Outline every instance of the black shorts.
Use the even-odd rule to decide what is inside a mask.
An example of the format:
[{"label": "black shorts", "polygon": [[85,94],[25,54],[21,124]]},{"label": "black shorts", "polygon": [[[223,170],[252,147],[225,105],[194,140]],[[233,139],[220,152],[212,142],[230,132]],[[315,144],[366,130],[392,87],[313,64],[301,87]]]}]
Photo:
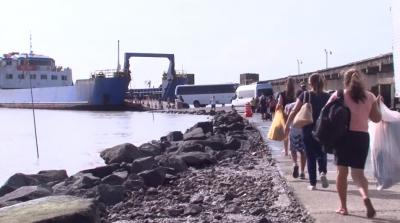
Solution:
[{"label": "black shorts", "polygon": [[343,141],[341,145],[336,148],[335,159],[336,165],[345,166],[360,169],[364,169],[369,150],[369,133],[365,132],[350,131]]}]

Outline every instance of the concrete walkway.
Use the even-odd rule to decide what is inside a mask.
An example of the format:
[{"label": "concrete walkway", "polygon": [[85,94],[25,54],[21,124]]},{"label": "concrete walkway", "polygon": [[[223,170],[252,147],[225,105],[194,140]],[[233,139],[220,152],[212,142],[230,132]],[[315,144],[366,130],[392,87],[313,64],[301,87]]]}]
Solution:
[{"label": "concrete walkway", "polygon": [[[345,217],[334,212],[339,206],[339,199],[336,190],[335,182],[336,172],[336,167],[333,163],[333,157],[328,155],[328,172],[327,176],[329,180],[330,186],[326,189],[322,189],[320,183],[317,184],[317,191],[307,191],[308,180],[295,179],[291,176],[292,172],[292,162],[289,156],[285,156],[281,152],[283,148],[283,143],[269,140],[266,137],[271,121],[262,121],[258,113],[248,120],[259,129],[266,143],[272,151],[272,153],[277,162],[278,167],[282,175],[287,179],[288,183],[293,189],[296,195],[317,222],[346,222],[355,223],[362,222],[389,223],[400,222],[400,185],[398,184],[388,189],[381,191],[376,191],[375,181],[372,174],[371,161],[367,160],[366,174],[369,181],[370,197],[374,206],[377,211],[377,216],[372,219],[366,218],[366,211],[359,193],[349,175],[348,200],[348,207],[349,215]],[[308,177],[307,170],[306,177]]]}]

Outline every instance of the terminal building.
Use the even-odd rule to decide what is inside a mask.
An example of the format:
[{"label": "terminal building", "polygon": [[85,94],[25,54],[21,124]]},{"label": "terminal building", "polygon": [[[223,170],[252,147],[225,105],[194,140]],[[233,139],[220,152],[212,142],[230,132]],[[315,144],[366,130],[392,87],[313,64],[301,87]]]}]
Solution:
[{"label": "terminal building", "polygon": [[[394,74],[393,57],[392,53],[388,53],[382,55],[354,62],[340,66],[319,70],[312,72],[295,75],[287,75],[295,79],[299,86],[302,81],[307,82],[308,78],[311,74],[316,73],[322,74],[325,79],[325,90],[329,91],[332,90],[343,89],[343,73],[350,68],[354,68],[361,71],[365,74],[364,76],[366,85],[366,89],[372,91],[375,95],[382,94],[385,104],[392,109],[398,103],[394,96],[395,96]],[[279,92],[285,90],[285,83],[287,76],[286,77],[270,80],[268,80],[273,87],[274,92]]]},{"label": "terminal building", "polygon": [[242,73],[244,74],[240,74],[240,85],[248,85],[259,81],[259,74],[255,73]]}]

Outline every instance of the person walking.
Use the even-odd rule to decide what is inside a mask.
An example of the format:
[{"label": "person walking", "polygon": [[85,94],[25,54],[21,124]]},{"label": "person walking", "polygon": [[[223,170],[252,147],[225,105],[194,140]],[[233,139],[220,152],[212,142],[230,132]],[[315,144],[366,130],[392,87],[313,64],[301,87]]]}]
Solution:
[{"label": "person walking", "polygon": [[257,103],[256,105],[256,100],[254,96],[250,102],[251,108],[253,113],[257,112],[256,111],[256,107]]},{"label": "person walking", "polygon": [[[381,96],[376,97],[370,92],[365,89],[361,74],[357,69],[350,69],[344,73],[344,103],[350,110],[351,117],[350,122],[349,132],[335,150],[335,162],[337,166],[337,173],[336,186],[340,202],[340,207],[335,211],[343,215],[347,215],[348,211],[346,202],[347,198],[347,178],[350,167],[353,181],[357,185],[367,211],[366,217],[372,218],[377,214],[368,195],[368,182],[364,174],[364,169],[366,161],[368,155],[369,145],[368,120],[375,122],[381,121],[382,116],[379,108],[379,104],[382,99]],[[337,90],[331,97],[329,101],[337,100]]]},{"label": "person walking", "polygon": [[259,105],[260,111],[262,118],[262,120],[267,120],[267,97],[265,93],[263,93],[259,98]]},{"label": "person walking", "polygon": [[[285,107],[288,104],[295,102],[295,82],[293,78],[289,77],[288,77],[286,81],[286,90],[280,93],[278,98],[278,102],[276,106],[276,109],[282,109],[283,112]],[[283,140],[284,144],[284,149],[283,154],[284,152],[285,156],[288,156],[288,139],[286,138]],[[287,119],[287,116],[284,118]]]},{"label": "person walking", "polygon": [[324,82],[320,74],[314,73],[309,78],[309,86],[311,86],[311,90],[303,92],[297,99],[294,107],[290,113],[286,123],[285,129],[285,133],[286,137],[289,134],[290,126],[292,123],[294,118],[302,106],[304,101],[310,101],[312,110],[313,123],[305,126],[302,128],[303,132],[303,140],[305,148],[307,160],[307,166],[309,177],[309,183],[308,190],[315,190],[317,181],[317,161],[318,163],[318,171],[320,175],[320,180],[323,188],[327,188],[329,185],[326,175],[327,171],[327,154],[323,152],[320,144],[313,138],[312,133],[313,128],[314,130],[315,123],[323,107],[327,102],[330,96],[329,94],[323,91]]},{"label": "person walking", "polygon": [[214,95],[210,98],[211,110],[211,111],[215,111],[216,109],[216,100]]},{"label": "person walking", "polygon": [[[293,178],[297,178],[300,177],[300,179],[305,179],[305,175],[304,173],[306,162],[306,157],[304,149],[303,137],[302,130],[301,128],[297,128],[292,125],[290,126],[289,139],[289,148],[290,150],[293,163],[293,170],[292,174]],[[294,108],[296,101],[285,106],[285,114],[289,115],[291,111]],[[298,158],[298,154],[300,154],[300,172],[299,174]]]},{"label": "person walking", "polygon": [[270,95],[267,101],[267,107],[269,111],[269,118],[272,122],[272,120],[274,116],[275,111],[277,103],[277,101],[274,97],[273,95]]}]

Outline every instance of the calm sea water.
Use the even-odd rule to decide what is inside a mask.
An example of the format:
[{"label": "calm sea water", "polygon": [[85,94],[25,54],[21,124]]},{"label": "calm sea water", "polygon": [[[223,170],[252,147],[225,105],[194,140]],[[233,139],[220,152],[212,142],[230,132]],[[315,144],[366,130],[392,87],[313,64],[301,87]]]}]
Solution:
[{"label": "calm sea water", "polygon": [[78,111],[35,110],[40,159],[37,159],[33,123],[32,110],[22,109],[12,109],[0,108],[0,186],[13,174],[19,172],[29,174],[48,169],[66,169],[69,176],[81,170],[98,166],[104,165],[104,161],[100,158],[99,153],[106,148],[119,144],[128,142],[137,146],[154,139],[158,139],[171,131],[177,130],[184,131],[198,122],[208,120],[209,116],[182,115],[141,112],[100,112]]}]

